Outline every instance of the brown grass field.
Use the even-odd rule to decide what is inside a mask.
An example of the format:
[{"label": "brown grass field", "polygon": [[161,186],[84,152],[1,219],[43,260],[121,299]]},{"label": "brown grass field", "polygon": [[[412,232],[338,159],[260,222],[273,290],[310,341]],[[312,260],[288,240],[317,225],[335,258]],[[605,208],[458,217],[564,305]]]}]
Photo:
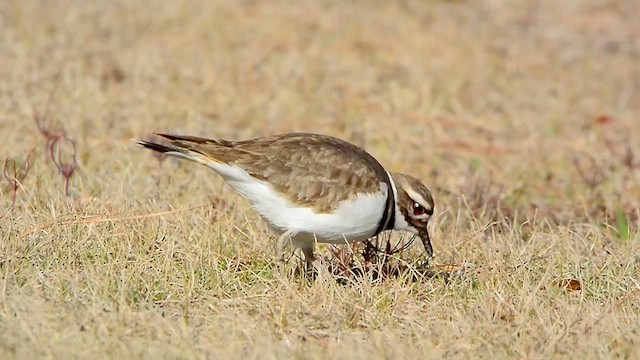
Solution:
[{"label": "brown grass field", "polygon": [[[640,358],[640,2],[635,0],[533,1],[252,1],[158,1],[2,0],[0,4],[0,152],[4,167],[0,186],[0,357],[4,359],[59,358],[332,359],[511,358]],[[437,212],[430,226],[436,256],[427,265],[419,243],[388,261],[401,267],[399,273],[376,278],[376,264],[362,264],[361,246],[339,250],[363,275],[321,273],[315,281],[295,273],[299,260],[293,255],[285,273],[274,263],[274,238],[263,221],[212,171],[188,162],[157,159],[132,140],[149,137],[155,131],[237,139],[297,131],[320,132],[344,138],[367,149],[389,170],[406,172],[422,179],[433,191]],[[336,248],[319,247],[326,265],[337,264]],[[66,195],[64,170],[70,176]],[[391,241],[407,239],[396,233]]]}]

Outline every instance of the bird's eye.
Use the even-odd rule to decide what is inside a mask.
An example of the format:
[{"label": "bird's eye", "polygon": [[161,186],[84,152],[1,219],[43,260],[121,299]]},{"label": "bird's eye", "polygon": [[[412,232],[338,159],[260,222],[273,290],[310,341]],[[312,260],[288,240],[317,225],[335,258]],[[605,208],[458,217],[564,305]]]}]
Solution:
[{"label": "bird's eye", "polygon": [[413,203],[413,208],[414,216],[418,216],[426,214],[430,216],[433,215],[433,208],[426,208],[420,204],[416,202]]},{"label": "bird's eye", "polygon": [[413,207],[414,216],[415,215],[417,216],[425,214],[428,211],[423,206],[416,202],[414,202]]}]

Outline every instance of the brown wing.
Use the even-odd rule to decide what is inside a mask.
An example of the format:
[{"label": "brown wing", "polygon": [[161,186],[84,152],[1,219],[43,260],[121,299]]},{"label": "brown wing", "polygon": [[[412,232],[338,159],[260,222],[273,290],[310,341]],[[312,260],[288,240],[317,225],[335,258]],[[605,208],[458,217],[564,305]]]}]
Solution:
[{"label": "brown wing", "polygon": [[361,148],[340,139],[324,135],[301,133],[294,133],[260,138],[243,141],[230,141],[168,135],[161,135],[172,140],[174,145],[197,152],[214,160],[242,167],[254,177],[268,181],[279,191],[288,195],[291,199],[309,206],[313,205],[323,211],[331,210],[341,201],[350,198],[354,193],[379,191],[381,182],[389,184],[387,173],[377,160]]}]

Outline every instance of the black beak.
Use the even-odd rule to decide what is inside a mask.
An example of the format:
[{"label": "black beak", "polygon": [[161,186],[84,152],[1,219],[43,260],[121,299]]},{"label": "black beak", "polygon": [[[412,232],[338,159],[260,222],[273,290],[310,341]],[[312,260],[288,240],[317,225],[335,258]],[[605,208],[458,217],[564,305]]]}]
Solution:
[{"label": "black beak", "polygon": [[425,251],[428,255],[429,257],[433,257],[433,250],[428,230],[424,229],[426,230],[420,232],[419,235],[422,241]]}]

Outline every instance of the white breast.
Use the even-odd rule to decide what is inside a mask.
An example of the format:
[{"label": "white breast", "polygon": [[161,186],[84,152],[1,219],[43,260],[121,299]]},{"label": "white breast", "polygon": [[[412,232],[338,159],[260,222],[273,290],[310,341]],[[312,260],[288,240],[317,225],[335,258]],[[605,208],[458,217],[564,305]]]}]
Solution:
[{"label": "white breast", "polygon": [[275,191],[267,182],[253,178],[244,170],[236,166],[218,163],[208,165],[221,175],[234,190],[249,201],[253,207],[269,224],[275,230],[281,233],[290,230],[294,232],[293,238],[294,245],[301,246],[315,241],[323,243],[340,243],[366,240],[373,235],[378,226],[386,204],[388,188],[385,183],[381,183],[381,192],[377,194],[360,194],[348,201],[343,201],[332,214],[318,214],[308,207],[297,207]]}]

